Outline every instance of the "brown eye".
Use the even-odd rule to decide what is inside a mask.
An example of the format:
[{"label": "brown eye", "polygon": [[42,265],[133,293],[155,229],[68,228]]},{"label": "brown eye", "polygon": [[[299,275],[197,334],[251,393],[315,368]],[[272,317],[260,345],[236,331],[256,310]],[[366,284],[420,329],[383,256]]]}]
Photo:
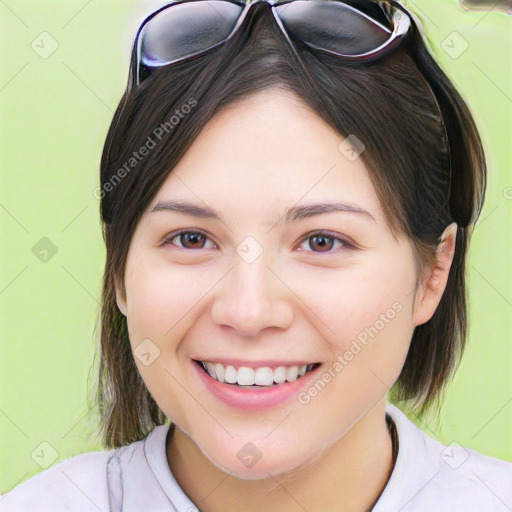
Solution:
[{"label": "brown eye", "polygon": [[187,233],[183,233],[179,235],[179,239],[181,244],[184,248],[203,248],[205,241],[205,237],[198,233],[189,232]]},{"label": "brown eye", "polygon": [[168,238],[165,243],[169,245],[175,245],[179,247],[186,249],[201,249],[205,248],[206,243],[209,241],[209,237],[208,237],[202,233],[193,231],[183,231]]},{"label": "brown eye", "polygon": [[338,248],[343,249],[350,249],[354,247],[351,243],[347,242],[340,238],[329,233],[322,232],[318,232],[309,235],[303,239],[299,250],[318,253],[335,253],[334,249]]},{"label": "brown eye", "polygon": [[330,236],[320,235],[314,235],[309,238],[309,245],[312,250],[323,252],[327,252],[333,248],[334,242],[334,238]]}]

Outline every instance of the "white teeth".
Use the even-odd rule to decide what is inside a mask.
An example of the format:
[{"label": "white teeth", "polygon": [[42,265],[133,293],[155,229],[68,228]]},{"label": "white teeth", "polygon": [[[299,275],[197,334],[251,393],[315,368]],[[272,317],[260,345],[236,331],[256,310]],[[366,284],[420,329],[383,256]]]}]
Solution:
[{"label": "white teeth", "polygon": [[286,380],[286,367],[282,366],[278,366],[274,371],[274,382],[278,384],[284,383]]},{"label": "white teeth", "polygon": [[302,376],[313,368],[314,364],[297,366],[279,366],[274,369],[267,367],[261,367],[257,368],[245,367],[236,368],[232,365],[225,366],[220,363],[215,363],[206,361],[201,363],[211,377],[221,382],[225,382],[231,384],[237,384],[241,386],[271,386],[275,384],[281,384],[287,381],[292,382]]},{"label": "white teeth", "polygon": [[244,367],[240,367],[238,370],[238,379],[237,381],[239,385],[254,385],[254,371],[252,368]]},{"label": "white teeth", "polygon": [[223,365],[219,363],[215,363],[214,367],[216,374],[217,380],[221,381],[219,382],[224,382],[225,380],[225,370]]},{"label": "white teeth", "polygon": [[205,364],[209,375],[213,378],[217,378],[214,367],[214,364],[210,362],[206,362]]},{"label": "white teeth", "polygon": [[225,382],[233,384],[237,383],[238,377],[237,371],[234,366],[230,365],[227,365],[225,369]]},{"label": "white teeth", "polygon": [[271,368],[267,367],[261,367],[256,369],[254,376],[254,383],[258,385],[263,385],[268,386],[273,384],[274,380],[274,374]]},{"label": "white teeth", "polygon": [[298,377],[298,366],[290,366],[292,367],[288,367],[286,371],[286,380],[290,382],[295,381]]}]

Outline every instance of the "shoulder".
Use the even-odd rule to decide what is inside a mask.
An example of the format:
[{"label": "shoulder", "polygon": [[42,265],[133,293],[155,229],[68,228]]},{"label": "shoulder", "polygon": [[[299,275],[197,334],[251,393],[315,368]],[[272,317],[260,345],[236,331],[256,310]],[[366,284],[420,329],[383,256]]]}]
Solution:
[{"label": "shoulder", "polygon": [[454,512],[461,511],[467,512],[510,511],[512,507],[512,463],[490,457],[463,446],[455,442],[445,445],[420,429],[401,411],[396,407],[388,404],[387,410],[391,415],[397,427],[399,439],[399,452],[396,465],[388,485],[390,489],[386,496],[394,500],[403,507],[403,512],[409,511],[420,512],[433,510]]},{"label": "shoulder", "polygon": [[36,510],[42,512],[69,511],[73,510],[88,511],[108,510],[108,504],[105,473],[107,462],[113,450],[83,453],[64,460],[21,483],[0,498],[0,512],[32,512]]},{"label": "shoulder", "polygon": [[442,498],[446,506],[452,506],[452,510],[458,510],[453,507],[458,506],[460,510],[484,512],[491,510],[496,511],[510,511],[512,507],[512,463],[488,456],[463,446],[455,442],[445,445],[434,439],[425,435],[427,448],[433,461],[437,461],[437,474],[432,482],[431,494]]},{"label": "shoulder", "polygon": [[[111,450],[89,452],[73,456],[30,478],[0,497],[0,512],[95,512],[114,509],[147,510],[159,505],[163,511],[177,494],[181,497],[177,484],[173,484],[170,469],[167,463],[165,445],[169,425],[162,425],[155,428],[144,438]],[[172,496],[166,495],[166,491],[171,492]]]}]

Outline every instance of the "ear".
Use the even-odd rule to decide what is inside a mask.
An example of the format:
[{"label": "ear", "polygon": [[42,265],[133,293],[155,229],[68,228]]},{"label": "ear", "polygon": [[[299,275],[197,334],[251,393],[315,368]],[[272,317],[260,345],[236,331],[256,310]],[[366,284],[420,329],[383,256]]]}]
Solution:
[{"label": "ear", "polygon": [[126,292],[124,286],[120,285],[116,278],[115,282],[116,282],[115,286],[116,300],[117,305],[119,309],[124,316],[126,316],[126,310],[127,312],[126,303]]},{"label": "ear", "polygon": [[454,221],[444,231],[437,249],[435,262],[424,272],[424,276],[420,284],[416,293],[413,317],[413,322],[416,326],[427,322],[433,315],[440,301],[446,287],[447,281],[455,250],[457,230],[457,225]]}]

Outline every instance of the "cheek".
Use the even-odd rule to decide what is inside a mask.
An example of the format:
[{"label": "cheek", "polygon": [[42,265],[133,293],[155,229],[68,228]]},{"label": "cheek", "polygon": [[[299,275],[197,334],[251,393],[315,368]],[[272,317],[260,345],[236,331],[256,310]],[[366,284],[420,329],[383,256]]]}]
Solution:
[{"label": "cheek", "polygon": [[[321,279],[302,279],[300,295],[309,308],[303,308],[309,320],[324,335],[325,347],[330,355],[320,380],[328,383],[319,400],[326,404],[333,400],[339,408],[329,412],[329,423],[340,424],[344,411],[353,411],[355,416],[364,414],[372,404],[381,399],[397,380],[405,360],[414,328],[410,311],[412,303],[411,284],[414,280],[414,269],[405,260],[399,266],[393,258],[385,260],[381,253],[374,263],[369,257],[364,264],[339,269],[335,274],[330,268]],[[301,399],[308,400],[325,387],[315,383]]]},{"label": "cheek", "polygon": [[362,386],[369,386],[382,391],[391,387],[398,377],[406,357],[414,329],[411,312],[413,296],[411,292],[414,286],[415,272],[412,256],[390,252],[387,258],[380,257],[354,272],[346,275],[346,285],[350,293],[339,295],[339,301],[344,307],[334,317],[334,311],[330,312],[335,323],[335,331],[339,334],[333,342],[333,353],[342,355],[344,377],[354,384]]},{"label": "cheek", "polygon": [[[131,261],[127,266],[125,281],[127,296],[127,320],[131,345],[135,363],[146,386],[160,407],[168,417],[178,419],[183,428],[188,429],[187,411],[194,409],[194,402],[177,382],[185,382],[187,365],[191,363],[180,351],[180,347],[185,347],[187,343],[182,344],[194,322],[195,315],[214,283],[214,279],[199,275],[196,269],[174,266],[146,258],[140,258]],[[203,281],[202,277],[208,278]]]},{"label": "cheek", "polygon": [[200,308],[202,300],[206,298],[215,281],[214,276],[199,274],[197,270],[191,267],[171,265],[167,262],[163,262],[149,257],[139,257],[128,265],[125,280],[127,296],[127,318],[132,345],[145,338],[149,338],[159,345],[166,346],[173,346],[172,340],[179,341],[181,333],[185,331],[195,308]]},{"label": "cheek", "polygon": [[324,333],[334,355],[348,350],[354,341],[363,346],[377,346],[371,341],[394,339],[397,345],[403,340],[402,345],[410,340],[412,320],[410,312],[412,306],[415,271],[411,255],[391,253],[385,257],[381,253],[374,258],[366,255],[363,263],[357,263],[337,270],[323,269],[314,275],[299,279],[299,294],[312,313],[309,318]]}]

